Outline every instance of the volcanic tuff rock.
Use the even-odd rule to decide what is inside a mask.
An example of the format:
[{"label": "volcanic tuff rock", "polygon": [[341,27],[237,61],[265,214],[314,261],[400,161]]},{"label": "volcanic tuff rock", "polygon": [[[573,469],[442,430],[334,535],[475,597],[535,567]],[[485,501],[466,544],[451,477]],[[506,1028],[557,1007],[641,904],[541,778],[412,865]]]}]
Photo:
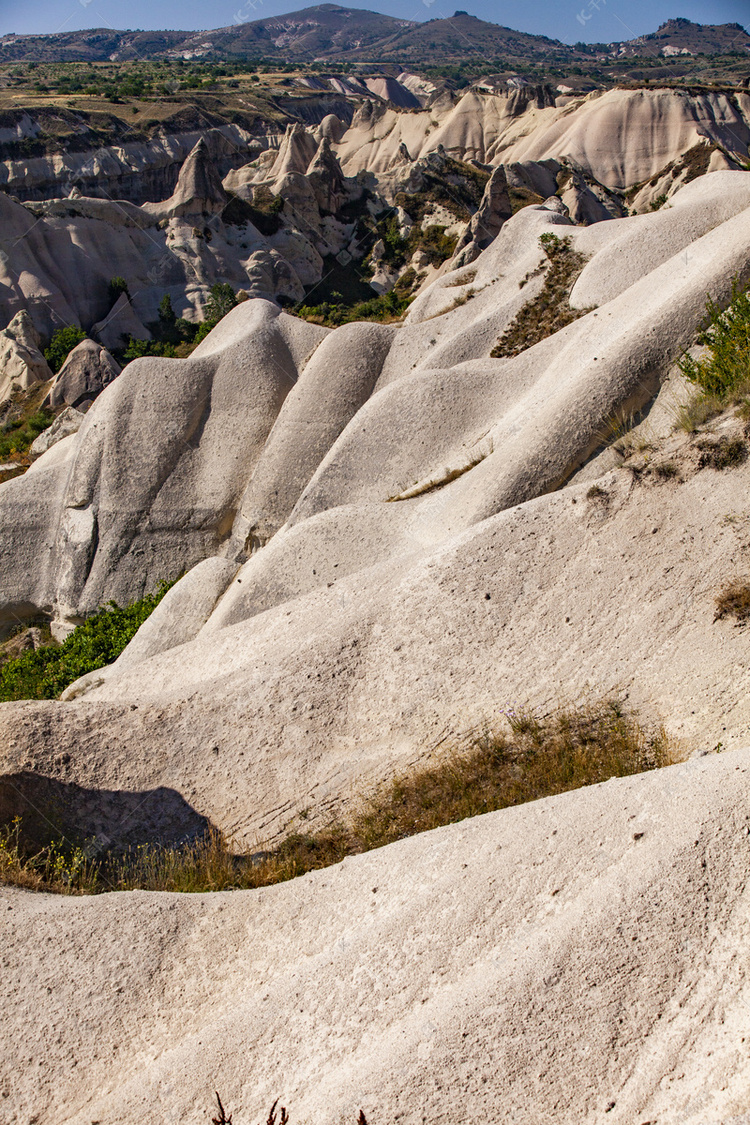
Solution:
[{"label": "volcanic tuff rock", "polygon": [[[615,686],[658,710],[673,731],[690,739],[721,722],[723,743],[736,744],[749,722],[742,693],[727,707],[722,684],[745,676],[741,633],[714,625],[710,590],[734,563],[734,529],[724,521],[746,485],[747,466],[724,475],[691,470],[670,492],[636,490],[627,470],[605,480],[606,510],[587,501],[587,482],[561,488],[606,441],[608,420],[647,407],[701,321],[706,289],[726,301],[734,275],[746,278],[750,236],[750,174],[723,172],[692,182],[663,211],[578,228],[560,212],[533,205],[518,212],[469,268],[447,273],[417,298],[400,328],[360,322],[331,331],[289,316],[267,301],[246,301],[225,317],[188,360],[136,360],[95,400],[79,432],[38,460],[30,473],[0,487],[2,601],[10,617],[51,607],[61,626],[113,597],[122,602],[205,559],[206,597],[181,595],[179,582],[138,650],[69,691],[74,703],[16,705],[0,709],[7,736],[6,770],[52,769],[64,746],[71,757],[64,776],[80,786],[113,785],[126,760],[131,785],[189,792],[195,810],[246,840],[280,829],[296,807],[325,808],[357,783],[418,757],[444,731],[479,726],[503,698],[549,706],[559,693]],[[540,235],[565,237],[586,261],[569,301],[586,315],[512,359],[493,359],[489,353],[524,305],[537,299],[546,275]],[[135,761],[127,747],[146,738],[152,753]],[[189,602],[200,606],[206,620],[182,621]],[[696,597],[696,611],[685,614],[686,589]],[[203,570],[182,580],[200,590]]]},{"label": "volcanic tuff rock", "polygon": [[101,345],[90,339],[85,339],[70,352],[59,372],[56,376],[45,401],[46,405],[54,408],[63,404],[79,408],[86,408],[110,382],[120,374],[121,368],[107,350]]},{"label": "volcanic tuff rock", "polygon": [[470,264],[491,242],[497,235],[505,221],[511,217],[512,213],[505,170],[502,165],[493,171],[487,184],[478,210],[467,226],[463,236],[459,239],[452,264],[454,268]]},{"label": "volcanic tuff rock", "polygon": [[291,1123],[355,1121],[361,1107],[369,1122],[474,1121],[626,1125],[649,1121],[672,1125],[741,1121],[746,1114],[748,1081],[746,979],[749,751],[698,758],[670,769],[608,783],[441,828],[266,890],[194,895],[122,893],[80,898],[0,891],[3,926],[1,1057],[6,1111],[47,1123],[132,1125],[149,1119],[199,1122],[211,1116],[216,1088],[236,1123],[263,1120],[277,1096],[289,1108]]},{"label": "volcanic tuff rock", "polygon": [[13,318],[7,326],[0,334],[0,404],[6,401],[15,390],[27,390],[35,383],[44,382],[52,378],[52,372],[38,347],[42,341],[26,309],[21,309]]},{"label": "volcanic tuff rock", "polygon": [[39,457],[54,445],[75,433],[79,430],[85,416],[83,412],[76,409],[72,406],[67,406],[55,419],[53,423],[36,438],[30,448],[31,457]]},{"label": "volcanic tuff rock", "polygon": [[148,213],[161,219],[165,218],[206,215],[221,213],[228,201],[228,197],[222,186],[221,181],[208,148],[202,137],[192,150],[180,170],[177,184],[171,197],[161,203],[145,203],[142,208]]}]

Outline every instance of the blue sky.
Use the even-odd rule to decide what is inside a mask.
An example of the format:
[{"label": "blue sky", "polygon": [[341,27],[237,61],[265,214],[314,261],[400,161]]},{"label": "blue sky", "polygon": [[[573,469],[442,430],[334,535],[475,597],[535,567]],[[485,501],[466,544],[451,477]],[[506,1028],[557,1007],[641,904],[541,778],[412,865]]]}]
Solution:
[{"label": "blue sky", "polygon": [[[577,40],[605,42],[629,38],[655,30],[659,23],[678,15],[703,23],[713,24],[737,21],[750,30],[749,0],[524,0],[523,4],[488,0],[379,0],[375,3],[352,3],[348,6],[367,8],[402,18],[418,20],[451,16],[457,4],[477,17],[520,30],[547,35],[571,43]],[[156,29],[161,28],[193,30],[219,27],[296,10],[307,5],[301,0],[167,0],[133,0],[125,5],[119,0],[0,0],[0,33],[42,33],[95,27]]]}]

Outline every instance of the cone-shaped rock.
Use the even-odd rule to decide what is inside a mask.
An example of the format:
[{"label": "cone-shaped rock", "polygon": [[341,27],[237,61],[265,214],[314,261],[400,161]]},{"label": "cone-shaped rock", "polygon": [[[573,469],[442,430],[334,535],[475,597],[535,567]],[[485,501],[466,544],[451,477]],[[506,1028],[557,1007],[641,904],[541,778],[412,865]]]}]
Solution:
[{"label": "cone-shaped rock", "polygon": [[219,213],[226,205],[229,198],[223,188],[220,177],[212,160],[205,141],[202,137],[193,148],[182,166],[174,192],[168,200],[160,203],[144,204],[144,210],[161,217],[187,216]]}]

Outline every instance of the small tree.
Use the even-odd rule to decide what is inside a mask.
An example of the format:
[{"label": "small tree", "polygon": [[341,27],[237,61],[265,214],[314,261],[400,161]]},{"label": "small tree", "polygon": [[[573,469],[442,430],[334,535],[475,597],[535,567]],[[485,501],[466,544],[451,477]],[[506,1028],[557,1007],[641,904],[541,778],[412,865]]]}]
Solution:
[{"label": "small tree", "polygon": [[206,317],[199,327],[194,339],[196,344],[201,342],[223,317],[239,303],[236,293],[228,283],[216,283],[211,287],[210,296],[204,311]]},{"label": "small tree", "polygon": [[205,309],[205,320],[214,326],[233,308],[238,304],[237,296],[231,286],[227,283],[215,283],[211,289],[211,295]]},{"label": "small tree", "polygon": [[79,326],[69,325],[55,331],[52,336],[49,347],[43,353],[52,371],[56,373],[61,369],[69,353],[81,342],[86,338],[86,334]]},{"label": "small tree", "polygon": [[170,294],[165,293],[160,303],[158,313],[159,319],[164,325],[175,325],[176,316],[172,304]]},{"label": "small tree", "polygon": [[129,297],[129,292],[126,280],[120,276],[116,276],[111,279],[109,283],[108,292],[110,306],[114,305],[123,292]]}]

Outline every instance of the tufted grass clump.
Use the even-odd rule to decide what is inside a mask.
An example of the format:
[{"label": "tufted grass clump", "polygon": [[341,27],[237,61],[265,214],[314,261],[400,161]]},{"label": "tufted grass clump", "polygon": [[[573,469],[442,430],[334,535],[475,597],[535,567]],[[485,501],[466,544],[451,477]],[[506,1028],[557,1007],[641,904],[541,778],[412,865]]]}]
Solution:
[{"label": "tufted grass clump", "polygon": [[356,804],[352,812],[310,832],[294,831],[268,850],[236,855],[222,833],[213,828],[194,841],[175,847],[145,845],[117,853],[98,851],[95,841],[57,841],[31,855],[24,848],[22,825],[17,820],[0,840],[0,881],[35,889],[77,894],[139,889],[154,891],[201,892],[269,886],[339,862],[348,856],[366,852],[443,825],[586,786],[672,764],[677,758],[663,727],[645,727],[616,700],[606,700],[590,706],[563,709],[543,718],[525,712],[506,716],[505,729],[474,734],[466,748],[451,750],[434,763],[402,773]]},{"label": "tufted grass clump", "polygon": [[733,579],[720,590],[715,600],[715,612],[714,621],[730,616],[735,617],[737,625],[745,625],[750,618],[750,582],[742,579]]}]

